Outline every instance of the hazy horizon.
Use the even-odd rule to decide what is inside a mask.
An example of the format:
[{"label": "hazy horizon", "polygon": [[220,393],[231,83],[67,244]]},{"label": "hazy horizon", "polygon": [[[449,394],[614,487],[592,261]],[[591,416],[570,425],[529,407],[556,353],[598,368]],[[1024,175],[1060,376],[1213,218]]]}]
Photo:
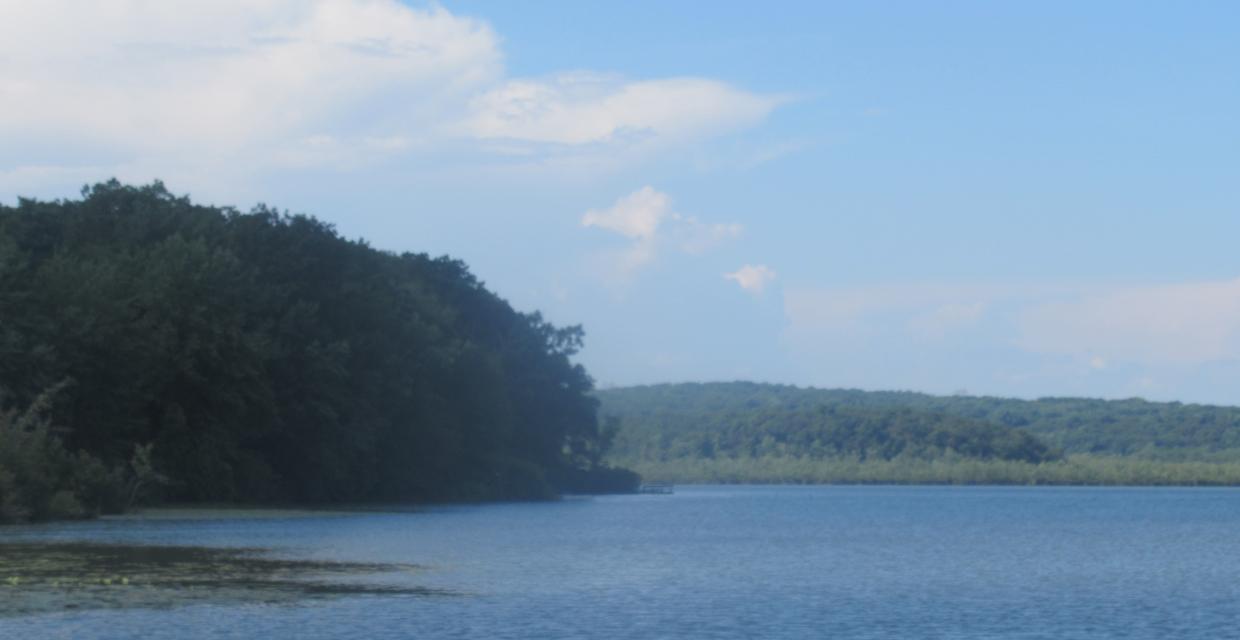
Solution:
[{"label": "hazy horizon", "polygon": [[1215,402],[1197,402],[1173,399],[1156,399],[1135,395],[1126,396],[1080,395],[1032,395],[1026,396],[1010,394],[980,393],[964,388],[939,393],[909,388],[879,387],[830,386],[752,379],[703,379],[696,380],[658,381],[654,382],[620,385],[599,382],[595,387],[601,391],[623,389],[638,387],[748,383],[763,385],[788,386],[804,389],[856,391],[867,393],[908,393],[942,397],[988,397],[1002,399],[1029,401],[1048,399],[1079,399],[1112,401],[1139,400],[1155,403],[1168,403],[1197,404],[1226,407],[1239,406],[1235,403]]}]

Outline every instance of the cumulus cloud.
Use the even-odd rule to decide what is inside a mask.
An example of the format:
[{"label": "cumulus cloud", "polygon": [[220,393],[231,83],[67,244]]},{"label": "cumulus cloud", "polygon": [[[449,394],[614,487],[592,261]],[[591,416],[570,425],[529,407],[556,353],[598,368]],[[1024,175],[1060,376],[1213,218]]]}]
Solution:
[{"label": "cumulus cloud", "polygon": [[663,220],[670,212],[670,199],[668,195],[657,191],[648,185],[630,194],[621,198],[609,208],[602,210],[589,210],[582,217],[581,224],[586,227],[596,227],[617,233],[626,237],[641,240],[653,238]]},{"label": "cumulus cloud", "polygon": [[723,132],[760,122],[780,101],[703,78],[633,80],[593,74],[560,75],[547,80],[518,80],[505,77],[499,36],[485,23],[434,6],[421,10],[394,0],[285,0],[154,3],[131,0],[98,2],[0,0],[0,173],[5,191],[21,189],[23,176],[35,184],[86,171],[101,179],[114,172],[127,179],[149,179],[147,172],[222,175],[221,182],[268,169],[355,166],[397,156],[468,157],[472,163],[499,156],[539,158],[541,144],[562,147],[613,147],[634,140],[680,141]]},{"label": "cumulus cloud", "polygon": [[615,233],[631,240],[630,245],[619,251],[611,251],[606,254],[613,275],[625,280],[639,269],[655,260],[661,248],[670,247],[689,254],[700,254],[728,239],[737,237],[744,231],[741,225],[734,223],[715,224],[702,222],[697,217],[684,215],[673,211],[670,196],[648,185],[620,198],[609,208],[598,210],[591,209],[581,216],[582,227],[592,227]]},{"label": "cumulus cloud", "polygon": [[662,222],[670,213],[670,197],[647,186],[621,198],[609,208],[602,210],[589,210],[582,216],[581,223],[583,227],[596,227],[631,239],[632,243],[624,249],[607,251],[603,259],[610,264],[610,275],[621,280],[626,280],[639,269],[654,260],[656,252],[657,233]]},{"label": "cumulus cloud", "polygon": [[724,278],[735,281],[744,291],[756,294],[761,294],[767,285],[775,279],[776,275],[774,270],[765,265],[754,265],[746,264],[734,272],[724,274]]},{"label": "cumulus cloud", "polygon": [[442,115],[442,99],[458,92],[457,102],[501,75],[501,58],[496,35],[485,24],[437,9],[419,10],[386,0],[154,3],[138,2],[84,3],[52,0],[38,3],[8,2],[0,31],[0,88],[0,134],[7,140],[77,140],[123,158],[138,153],[236,151],[243,149],[282,150],[310,140],[385,138],[413,118]]}]

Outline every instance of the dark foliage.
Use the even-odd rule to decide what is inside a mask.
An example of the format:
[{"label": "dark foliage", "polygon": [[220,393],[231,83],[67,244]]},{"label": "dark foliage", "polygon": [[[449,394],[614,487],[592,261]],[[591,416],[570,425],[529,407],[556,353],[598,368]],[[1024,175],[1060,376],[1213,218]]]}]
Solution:
[{"label": "dark foliage", "polygon": [[49,417],[51,404],[61,387],[57,387],[38,395],[25,409],[0,408],[0,524],[18,522],[87,517],[106,512],[119,512],[123,507],[127,488],[139,489],[122,467],[107,467],[98,459],[84,452],[73,454],[63,446]]},{"label": "dark foliage", "polygon": [[147,444],[152,466],[167,476],[166,497],[177,500],[288,501],[510,499],[548,496],[568,479],[608,472],[599,463],[602,442],[590,376],[570,359],[582,342],[580,327],[553,327],[536,313],[518,313],[475,278],[461,261],[409,253],[396,255],[343,239],[326,223],[260,206],[249,213],[198,205],[169,193],[161,184],[134,188],[113,181],[85,189],[81,201],[20,201],[16,207],[0,207],[0,384],[20,405],[61,380],[73,380],[52,409],[65,445],[113,465],[130,458],[138,444]]}]

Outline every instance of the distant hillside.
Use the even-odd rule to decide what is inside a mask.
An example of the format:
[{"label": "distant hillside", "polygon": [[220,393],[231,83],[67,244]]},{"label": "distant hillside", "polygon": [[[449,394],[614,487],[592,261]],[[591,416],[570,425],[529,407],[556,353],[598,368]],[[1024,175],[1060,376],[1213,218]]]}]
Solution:
[{"label": "distant hillside", "polygon": [[905,392],[872,392],[833,390],[805,390],[817,400],[864,406],[905,407],[945,412],[1020,428],[1036,435],[1052,446],[1074,453],[1192,458],[1240,449],[1240,407],[1151,402],[1140,399],[1106,400],[1079,398],[1044,398],[1032,401],[989,397],[952,396],[945,397]]},{"label": "distant hillside", "polygon": [[[673,475],[690,481],[705,473],[716,480],[724,467],[744,481],[848,479],[856,476],[823,470],[828,463],[866,466],[865,481],[958,481],[945,467],[965,463],[987,466],[985,481],[1142,484],[1240,483],[1240,412],[1239,408],[1150,402],[1137,399],[1116,401],[1052,398],[1031,401],[988,397],[938,396],[916,393],[817,389],[743,382],[644,386],[598,391],[602,413],[617,431],[611,459],[632,464],[648,475]],[[906,478],[891,475],[921,464],[937,468]],[[890,463],[882,473],[875,464]]]},{"label": "distant hillside", "polygon": [[1061,457],[1035,437],[1019,429],[944,412],[901,406],[885,406],[823,401],[794,388],[737,383],[724,385],[673,385],[612,390],[600,393],[603,414],[620,418],[620,428],[612,450],[616,457],[660,458],[797,456],[824,457],[849,456],[886,459],[898,457],[935,458],[952,453],[971,458],[1042,462]]}]

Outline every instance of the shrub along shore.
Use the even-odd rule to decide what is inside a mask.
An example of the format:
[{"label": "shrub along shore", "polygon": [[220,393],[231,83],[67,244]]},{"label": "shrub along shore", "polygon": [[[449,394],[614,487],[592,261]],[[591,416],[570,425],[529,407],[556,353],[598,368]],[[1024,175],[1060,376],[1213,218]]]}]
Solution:
[{"label": "shrub along shore", "polygon": [[1072,455],[1060,460],[1037,463],[1002,460],[982,460],[969,458],[864,460],[853,458],[818,459],[787,457],[688,459],[657,461],[620,459],[613,461],[636,471],[647,479],[686,484],[842,484],[1019,485],[1144,486],[1240,486],[1240,462],[1165,461],[1109,456]]}]

